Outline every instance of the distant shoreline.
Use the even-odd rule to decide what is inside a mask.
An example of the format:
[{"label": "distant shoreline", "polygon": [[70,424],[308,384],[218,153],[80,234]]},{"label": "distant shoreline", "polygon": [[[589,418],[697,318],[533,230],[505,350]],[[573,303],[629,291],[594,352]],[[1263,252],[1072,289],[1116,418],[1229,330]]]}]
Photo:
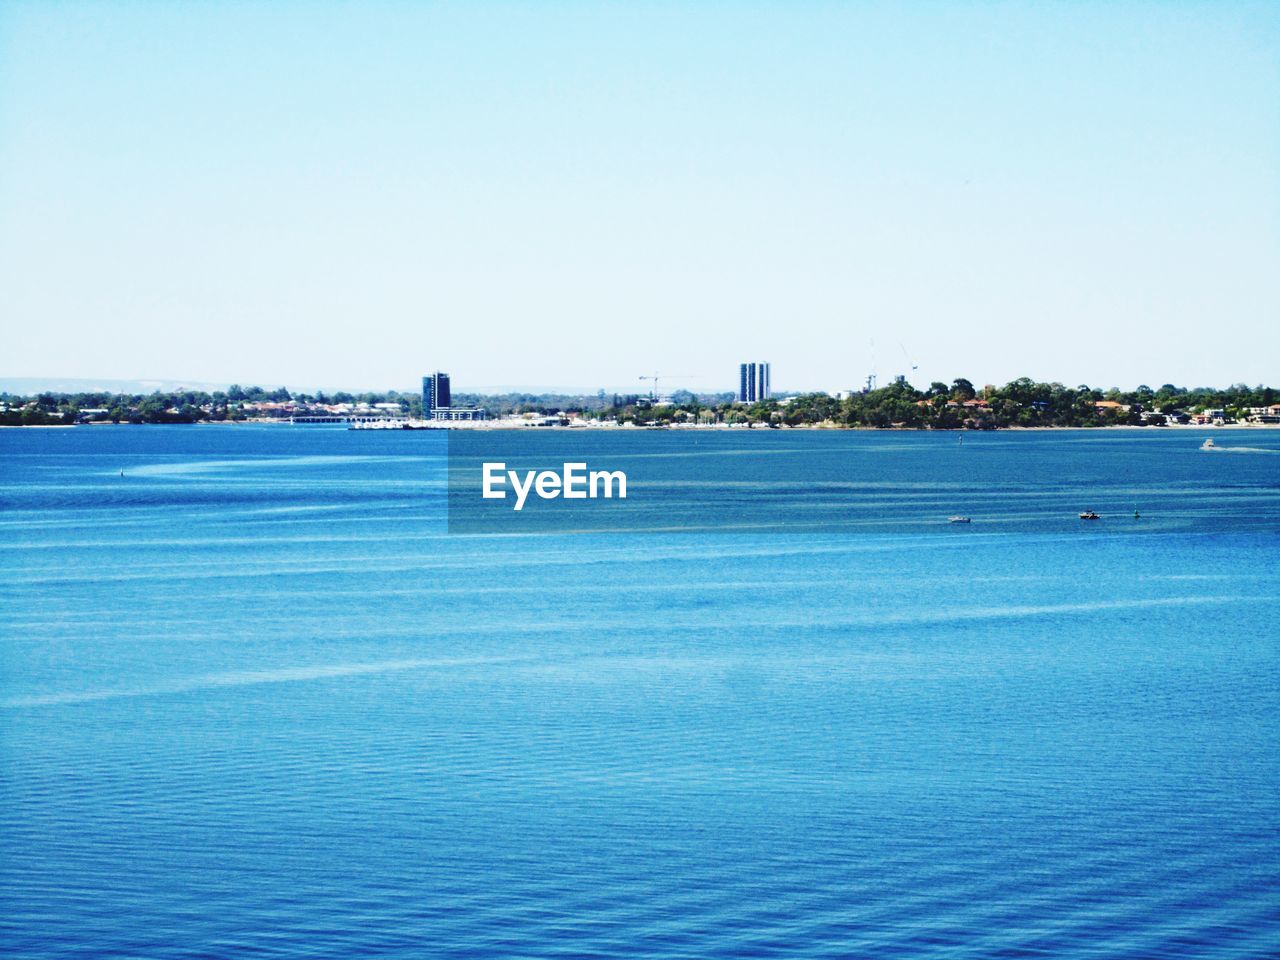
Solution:
[{"label": "distant shoreline", "polygon": [[[589,432],[605,431],[648,432],[657,430],[676,432],[767,432],[772,431],[902,433],[931,433],[961,435],[975,435],[1004,432],[1112,431],[1167,432],[1240,430],[1253,431],[1280,430],[1280,424],[1254,423],[1137,425],[1131,424],[1107,424],[1092,426],[1005,426],[988,428],[874,427],[861,425],[783,424],[773,427],[762,425],[750,426],[719,423],[698,425],[678,424],[659,426],[590,422],[580,426],[537,426],[527,422],[491,420],[469,424],[464,422],[418,427],[391,426],[358,431],[374,433],[381,432],[465,431],[474,432],[519,430]],[[183,427],[238,427],[258,425],[291,426],[306,429],[344,426],[340,423],[322,424],[296,424],[287,419],[255,418],[243,420],[199,421],[189,423],[137,423],[101,421],[76,424],[0,424],[0,430],[64,430],[112,427],[139,428],[160,426]]]}]

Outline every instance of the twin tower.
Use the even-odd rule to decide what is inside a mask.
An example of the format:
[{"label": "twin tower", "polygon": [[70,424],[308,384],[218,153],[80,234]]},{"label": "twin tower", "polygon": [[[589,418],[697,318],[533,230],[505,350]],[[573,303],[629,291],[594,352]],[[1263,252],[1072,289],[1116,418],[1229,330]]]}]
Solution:
[{"label": "twin tower", "polygon": [[738,403],[750,403],[768,399],[771,391],[770,378],[770,362],[745,362],[740,364],[739,386],[737,396]]}]

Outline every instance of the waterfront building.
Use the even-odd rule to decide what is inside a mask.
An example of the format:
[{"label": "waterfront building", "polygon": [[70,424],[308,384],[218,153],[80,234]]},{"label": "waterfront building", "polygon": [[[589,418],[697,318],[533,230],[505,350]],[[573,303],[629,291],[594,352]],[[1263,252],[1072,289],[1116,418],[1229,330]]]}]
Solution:
[{"label": "waterfront building", "polygon": [[450,382],[449,373],[438,372],[423,377],[422,384],[422,401],[423,415],[425,419],[433,419],[433,411],[440,409],[447,409],[451,407]]},{"label": "waterfront building", "polygon": [[470,421],[486,419],[486,412],[483,408],[453,407],[451,401],[450,374],[438,371],[422,378],[422,397],[423,419],[437,421]]},{"label": "waterfront building", "polygon": [[426,419],[437,421],[477,421],[486,419],[486,412],[484,408],[449,407],[434,409]]},{"label": "waterfront building", "polygon": [[771,381],[770,362],[745,362],[740,364],[737,400],[742,403],[753,403],[760,400],[767,400],[771,393]]}]

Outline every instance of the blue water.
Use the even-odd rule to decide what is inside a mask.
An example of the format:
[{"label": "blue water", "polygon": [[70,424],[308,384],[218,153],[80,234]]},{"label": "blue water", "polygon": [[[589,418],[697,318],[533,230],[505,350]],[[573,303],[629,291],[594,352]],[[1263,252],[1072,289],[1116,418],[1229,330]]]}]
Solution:
[{"label": "blue water", "polygon": [[[1218,432],[1217,442],[1248,449],[1205,455],[1195,431],[1071,431],[968,436],[961,455],[954,435],[802,432],[593,434],[603,454],[640,463],[694,457],[702,481],[769,498],[783,475],[789,503],[803,513],[807,473],[819,514],[848,499],[849,529],[468,537],[446,533],[442,436],[275,426],[0,430],[0,953],[13,957],[629,957],[1262,958],[1280,951],[1280,432]],[[952,512],[974,513],[971,527],[946,525]],[[1074,518],[1086,506],[1105,514],[1093,525]]]}]

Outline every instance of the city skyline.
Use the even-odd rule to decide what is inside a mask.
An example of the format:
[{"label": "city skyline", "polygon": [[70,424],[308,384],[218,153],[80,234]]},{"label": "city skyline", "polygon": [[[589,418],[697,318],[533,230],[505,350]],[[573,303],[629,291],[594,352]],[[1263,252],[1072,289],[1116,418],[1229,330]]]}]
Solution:
[{"label": "city skyline", "polygon": [[[286,382],[279,379],[220,381],[173,378],[122,379],[101,377],[0,377],[0,392],[22,397],[44,392],[60,394],[99,392],[130,394],[191,390],[209,392],[224,391],[231,387],[274,389],[283,388],[294,393],[379,393],[394,392],[404,395],[421,394],[419,383]],[[650,392],[645,386],[630,383],[558,384],[469,382],[464,394],[471,396],[495,396],[513,394],[590,396],[603,392],[623,396],[644,396]],[[846,385],[785,384],[782,388],[770,388],[772,398],[814,393],[843,394],[888,386],[900,376],[913,386],[925,390],[937,381],[949,385],[960,379],[978,388],[1001,387],[1018,379],[991,381],[964,376],[964,372],[931,380],[923,378],[917,371],[878,376],[870,384],[865,376]],[[1024,377],[1036,382],[1055,383],[1070,387],[1086,386],[1093,390],[1130,392],[1145,387],[1155,390],[1168,385],[1181,389],[1203,389],[1220,390],[1242,385],[1251,389],[1273,384],[1274,376],[1254,382],[1234,380],[1221,384],[1198,382],[1179,382],[1157,377],[1148,382],[1119,384],[1106,382],[1078,383],[1028,374]],[[659,395],[667,397],[684,392],[699,395],[739,396],[741,386],[727,381],[707,387],[679,384],[664,386]]]}]

